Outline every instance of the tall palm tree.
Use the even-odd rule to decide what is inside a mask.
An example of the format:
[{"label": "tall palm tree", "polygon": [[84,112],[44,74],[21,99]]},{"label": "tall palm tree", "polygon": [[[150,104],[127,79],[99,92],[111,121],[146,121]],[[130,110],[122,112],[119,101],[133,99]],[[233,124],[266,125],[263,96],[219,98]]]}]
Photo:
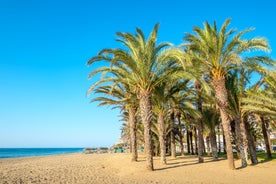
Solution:
[{"label": "tall palm tree", "polygon": [[202,106],[201,90],[201,86],[199,82],[195,80],[194,85],[195,90],[196,94],[197,101],[196,103],[197,109],[201,115],[200,119],[199,117],[198,120],[197,124],[198,134],[198,161],[199,163],[203,163],[204,161],[203,155],[204,147],[203,128],[203,126],[202,113],[203,113]]},{"label": "tall palm tree", "polygon": [[170,146],[171,156],[172,158],[176,158],[176,148],[175,133],[175,127],[176,129],[175,122],[175,110],[171,105],[169,112],[169,117],[170,117],[169,119],[171,132],[170,130]]},{"label": "tall palm tree", "polygon": [[[90,65],[95,62],[104,60],[111,64],[110,70],[113,73],[119,73],[120,75],[116,77],[116,82],[126,82],[130,88],[136,95],[139,101],[140,113],[144,128],[145,151],[146,157],[146,168],[149,170],[153,170],[152,146],[151,139],[152,108],[152,95],[157,86],[163,82],[172,79],[175,69],[173,66],[174,61],[179,59],[181,51],[180,49],[175,48],[165,49],[172,45],[168,42],[157,44],[157,35],[159,24],[156,24],[147,40],[140,28],[136,28],[136,34],[126,33],[121,32],[117,33],[118,38],[117,41],[121,42],[126,49],[104,49],[96,56],[90,59],[87,63]],[[103,82],[110,81],[108,76],[104,81],[100,81],[96,85]]]},{"label": "tall palm tree", "polygon": [[[180,108],[183,110],[189,110],[189,99],[187,98],[187,94],[189,94],[188,90],[189,80],[185,80],[183,79],[181,80],[170,81],[157,86],[157,87],[153,94],[153,111],[157,116],[158,131],[160,146],[160,150],[161,162],[166,165],[166,145],[165,140],[166,136],[165,127],[165,118],[168,113],[170,114],[170,131],[171,143],[175,136],[172,132],[174,132],[174,121],[172,127],[171,123],[172,123],[171,112],[172,108],[169,107],[172,106],[177,112],[181,113]],[[174,158],[175,156],[175,151],[174,153],[175,147],[173,144],[171,148],[172,153],[171,154]],[[176,110],[178,106],[179,110]]]},{"label": "tall palm tree", "polygon": [[[228,96],[227,91],[225,85],[229,71],[234,68],[240,66],[244,60],[242,58],[242,54],[257,49],[266,51],[270,49],[266,40],[262,38],[242,39],[241,37],[246,33],[252,31],[252,29],[248,29],[244,31],[236,33],[236,29],[231,29],[227,31],[230,21],[228,18],[223,24],[220,30],[217,30],[216,22],[212,25],[205,21],[203,28],[198,27],[194,27],[193,30],[195,34],[190,33],[186,33],[184,38],[187,42],[186,47],[194,52],[197,58],[202,64],[206,75],[211,79],[214,90],[216,101],[220,112],[224,133],[225,135],[228,164],[230,169],[235,169],[234,161],[231,142],[230,131],[229,127],[230,125],[230,119],[229,115],[227,111],[228,107]],[[250,58],[256,62],[261,58],[256,59]],[[237,33],[234,35],[232,34]]]},{"label": "tall palm tree", "polygon": [[176,116],[178,123],[178,134],[179,138],[180,150],[180,155],[183,156],[184,156],[184,150],[183,135],[184,137],[183,132],[183,125],[181,119],[181,113],[180,109],[179,109],[176,114]]},{"label": "tall palm tree", "polygon": [[156,115],[157,116],[158,134],[160,146],[160,159],[162,164],[166,164],[166,140],[165,123],[165,119],[167,112],[168,108],[167,99],[168,98],[166,89],[166,85],[165,83],[162,85],[158,86],[153,95],[153,111]]},{"label": "tall palm tree", "polygon": [[[198,99],[195,97],[194,92],[192,85],[192,81],[191,80],[187,80],[188,83],[186,85],[186,89],[182,91],[178,94],[173,97],[175,106],[176,116],[178,119],[178,127],[179,141],[181,149],[181,154],[185,155],[184,154],[184,149],[182,139],[183,138],[182,131],[183,124],[185,124],[185,126],[186,130],[191,129],[191,132],[189,132],[189,135],[192,135],[192,130],[195,129],[196,125],[196,120],[200,119],[201,117],[201,113],[196,109],[194,104],[196,104]],[[188,138],[187,141],[187,145],[189,141],[189,139]],[[180,114],[182,118],[180,120]],[[194,124],[195,126],[191,125]],[[191,142],[192,144],[192,139]]]},{"label": "tall palm tree", "polygon": [[261,122],[261,126],[264,139],[266,147],[267,153],[268,158],[272,158],[270,141],[269,138],[268,128],[269,126],[269,122],[274,122],[275,124],[276,114],[276,101],[275,99],[276,95],[276,91],[275,72],[270,75],[269,75],[264,79],[265,85],[264,89],[261,88],[257,90],[251,90],[247,92],[247,96],[243,99],[244,104],[245,103],[244,107],[244,111],[248,112],[253,113],[258,116]]},{"label": "tall palm tree", "polygon": [[211,144],[211,148],[213,159],[214,160],[218,160],[218,154],[216,138],[216,126],[218,126],[220,122],[219,121],[219,115],[217,111],[213,105],[209,104],[208,106],[204,107],[202,115],[204,123],[209,130],[209,136]]},{"label": "tall palm tree", "polygon": [[227,81],[226,82],[226,87],[228,91],[229,107],[229,113],[231,118],[234,123],[235,130],[236,142],[239,152],[241,156],[242,167],[246,167],[248,158],[247,155],[247,142],[245,126],[244,121],[246,114],[243,110],[242,107],[242,99],[245,95],[246,87],[248,84],[250,73],[252,72],[246,71],[242,68],[243,69],[236,70],[232,73],[230,75]]},{"label": "tall palm tree", "polygon": [[99,106],[106,105],[111,105],[116,106],[113,108],[119,108],[123,110],[128,112],[127,114],[127,118],[128,124],[130,128],[130,142],[132,157],[131,161],[137,161],[138,156],[137,149],[137,138],[136,134],[137,130],[136,123],[137,125],[137,112],[138,104],[136,96],[130,91],[127,85],[122,86],[121,84],[116,84],[118,85],[106,85],[97,87],[94,91],[95,94],[100,94],[104,95],[104,97],[102,96],[93,98],[92,101],[98,101],[100,102]]},{"label": "tall palm tree", "polygon": [[253,115],[249,112],[250,113],[246,113],[244,119],[243,119],[245,127],[246,135],[248,146],[249,153],[250,155],[251,163],[254,164],[258,164],[258,160],[256,152],[255,138],[254,137],[253,132],[255,133],[254,129],[252,125],[253,120],[252,122]]},{"label": "tall palm tree", "polygon": [[[185,48],[183,52],[184,54],[184,61],[177,63],[180,67],[185,73],[188,69],[191,72],[188,72],[192,75],[188,77],[194,80],[194,88],[193,88],[195,92],[196,102],[195,101],[197,111],[201,114],[202,114],[202,93],[204,92],[208,94],[210,93],[210,89],[207,84],[204,78],[204,73],[201,72],[199,68],[201,67],[201,64],[197,59],[194,54],[189,48]],[[202,117],[200,115],[197,119],[197,125],[195,128],[194,126],[195,134],[194,133],[196,148],[196,152],[198,155],[198,162],[200,163],[204,162],[203,156],[204,148],[203,127]],[[197,138],[199,143],[197,147],[197,145]]]},{"label": "tall palm tree", "polygon": [[[189,79],[185,79],[184,76],[181,76],[181,79],[175,82],[174,82],[170,84],[174,84],[169,90],[168,94],[169,96],[168,101],[169,107],[169,111],[170,133],[170,139],[171,147],[170,152],[171,150],[171,155],[174,159],[176,156],[176,141],[178,140],[180,145],[181,150],[181,154],[185,155],[184,154],[183,140],[181,139],[183,138],[181,124],[181,114],[185,114],[183,113],[189,114],[195,117],[199,114],[195,112],[195,110],[193,104],[195,101],[195,99],[193,95],[193,91],[191,89],[191,80]],[[175,119],[177,119],[178,123],[178,125],[175,124]],[[175,139],[178,137],[179,139]]]}]

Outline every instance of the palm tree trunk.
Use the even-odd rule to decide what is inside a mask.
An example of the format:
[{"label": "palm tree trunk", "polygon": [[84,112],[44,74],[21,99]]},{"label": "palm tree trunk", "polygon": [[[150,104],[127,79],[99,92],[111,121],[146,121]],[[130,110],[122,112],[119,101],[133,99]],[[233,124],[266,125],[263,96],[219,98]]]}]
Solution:
[{"label": "palm tree trunk", "polygon": [[203,129],[203,122],[201,118],[198,121],[198,161],[199,163],[203,163],[204,161],[203,155],[204,147]]},{"label": "palm tree trunk", "polygon": [[242,118],[241,122],[242,120],[241,125],[241,131],[243,139],[244,150],[247,162],[248,160],[248,142],[246,134],[245,124]]},{"label": "palm tree trunk", "polygon": [[136,117],[136,113],[137,109],[132,107],[130,108],[129,109],[129,119],[130,129],[130,133],[131,149],[132,157],[131,161],[137,161],[138,156],[137,149],[137,129],[136,124],[137,122]]},{"label": "palm tree trunk", "polygon": [[248,143],[246,135],[245,125],[243,119],[241,119],[241,123],[240,125],[241,131],[241,135],[243,140],[242,141],[244,147],[245,157],[245,158],[248,163]]},{"label": "palm tree trunk", "polygon": [[239,160],[241,157],[240,152],[239,148],[238,150],[239,147],[237,139],[236,130],[236,125],[234,120],[231,120],[230,126],[231,130],[232,138],[233,136],[233,141],[235,145],[235,148],[237,152],[236,151],[237,157]]},{"label": "palm tree trunk", "polygon": [[241,161],[242,167],[246,167],[247,165],[247,152],[245,150],[246,145],[244,145],[245,140],[244,142],[245,137],[243,137],[244,133],[244,129],[241,127],[243,123],[242,123],[241,119],[236,119],[235,122],[235,127],[236,139],[240,154],[241,158]]},{"label": "palm tree trunk", "polygon": [[191,153],[190,144],[190,140],[189,135],[190,135],[187,125],[186,128],[186,132],[187,146],[187,151],[189,155]]},{"label": "palm tree trunk", "polygon": [[246,134],[247,139],[248,143],[250,157],[252,164],[258,164],[258,161],[256,153],[256,148],[254,140],[252,134],[250,130],[251,130],[249,122],[246,119],[244,122]]},{"label": "palm tree trunk", "polygon": [[210,133],[210,139],[212,152],[213,160],[216,160],[214,161],[218,160],[218,156],[217,147],[216,137],[215,130],[211,130]]},{"label": "palm tree trunk", "polygon": [[164,115],[162,114],[158,114],[158,120],[157,118],[158,126],[159,139],[160,147],[160,159],[162,164],[166,164],[166,149],[165,132]]},{"label": "palm tree trunk", "polygon": [[206,136],[206,140],[207,150],[207,155],[210,156],[211,155],[211,151],[209,150],[211,150],[210,145],[210,134]]},{"label": "palm tree trunk", "polygon": [[171,157],[175,158],[176,156],[176,150],[175,141],[174,126],[175,125],[174,121],[175,117],[174,115],[174,111],[175,110],[171,109],[170,116],[170,123],[171,131],[170,135],[171,141]]},{"label": "palm tree trunk", "polygon": [[269,138],[268,129],[268,125],[265,121],[263,115],[261,118],[262,127],[262,131],[266,147],[266,150],[268,159],[272,159],[271,147]]},{"label": "palm tree trunk", "polygon": [[[198,161],[199,163],[203,163],[204,161],[203,154],[204,146],[203,129],[203,122],[201,116],[198,120],[197,124],[198,134],[198,151],[197,149],[198,157]],[[200,82],[199,84],[198,81],[195,81],[194,84],[195,90],[196,88],[197,102],[197,110],[198,110],[201,115],[202,113],[202,105],[200,92],[201,88]],[[195,134],[196,136],[196,133]]]},{"label": "palm tree trunk", "polygon": [[171,151],[171,140],[170,135],[169,133],[166,137],[166,153],[169,153],[170,155]]},{"label": "palm tree trunk", "polygon": [[159,149],[160,145],[160,144],[158,140],[156,139],[158,138],[153,137],[153,141],[152,139],[153,145],[153,154],[154,156],[158,156],[160,148]]},{"label": "palm tree trunk", "polygon": [[194,150],[193,139],[193,131],[191,131],[193,130],[189,131],[190,142],[191,148],[191,154],[194,155],[195,154]]},{"label": "palm tree trunk", "polygon": [[218,130],[217,128],[218,132],[218,151],[220,155],[221,152],[221,138],[220,125],[218,125]]},{"label": "palm tree trunk", "polygon": [[223,140],[223,151],[225,155],[226,153],[226,144],[224,132],[223,131],[223,136],[222,134]]},{"label": "palm tree trunk", "polygon": [[179,142],[180,140],[181,155],[182,157],[184,154],[184,149],[183,140],[183,136],[181,124],[181,114],[179,111],[176,116],[177,116],[178,123],[178,127],[179,131],[178,130],[179,134],[179,140],[180,138]]},{"label": "palm tree trunk", "polygon": [[152,135],[151,128],[152,114],[151,95],[149,92],[145,92],[140,96],[139,101],[140,105],[141,117],[144,127],[144,134],[145,148],[146,164],[146,168],[151,171],[155,170],[154,169],[153,164],[153,160],[152,151],[153,153],[152,146]]},{"label": "palm tree trunk", "polygon": [[197,129],[198,128],[194,127],[194,138],[195,142],[194,140],[195,144],[195,154],[198,155],[198,142]]},{"label": "palm tree trunk", "polygon": [[217,77],[213,79],[213,83],[215,94],[216,102],[220,111],[221,119],[225,137],[226,145],[227,156],[228,162],[228,167],[231,169],[235,169],[234,159],[232,149],[231,138],[230,133],[230,120],[229,116],[227,112],[228,102],[228,98],[227,91],[225,85],[225,80],[226,79]]}]

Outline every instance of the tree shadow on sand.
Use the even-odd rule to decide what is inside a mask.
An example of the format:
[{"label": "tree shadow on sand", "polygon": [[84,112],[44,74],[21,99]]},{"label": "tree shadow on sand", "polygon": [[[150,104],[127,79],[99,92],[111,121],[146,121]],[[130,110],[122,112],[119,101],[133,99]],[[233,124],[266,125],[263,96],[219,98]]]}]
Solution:
[{"label": "tree shadow on sand", "polygon": [[168,163],[162,167],[160,168],[156,168],[153,170],[158,171],[170,169],[176,168],[189,166],[194,165],[204,164],[212,162],[217,162],[225,159],[214,160],[210,157],[205,157],[203,163],[198,163],[197,157],[195,156],[180,156],[182,157],[173,158],[169,158],[167,159]]},{"label": "tree shadow on sand", "polygon": [[248,167],[249,166],[256,166],[261,164],[265,164],[270,162],[272,161],[276,161],[276,153],[272,153],[272,158],[268,158],[266,153],[264,152],[260,152],[262,153],[257,153],[258,159],[258,164],[248,164],[248,166],[246,167],[241,166],[236,168],[238,170],[244,169]]},{"label": "tree shadow on sand", "polygon": [[[228,159],[225,157],[221,157],[217,160],[213,160],[213,158],[211,157],[204,157],[204,162],[202,163],[198,163],[197,156],[193,155],[186,155],[184,156],[177,156],[176,158],[172,158],[169,156],[165,159],[167,159],[167,164],[160,167],[155,168],[154,170],[157,171],[166,170],[176,168],[189,166],[193,165],[204,164],[212,162],[216,162]],[[265,153],[261,154],[258,154],[258,158],[259,162],[258,164],[248,164],[248,166],[247,167],[243,167],[241,166],[235,168],[238,170],[246,169],[249,166],[255,166],[260,164],[264,164],[276,160],[276,153],[273,153],[272,157],[274,158],[270,159],[267,158]],[[137,162],[145,162],[145,157],[140,157]],[[154,161],[158,162],[160,158],[161,157],[153,157]]]}]

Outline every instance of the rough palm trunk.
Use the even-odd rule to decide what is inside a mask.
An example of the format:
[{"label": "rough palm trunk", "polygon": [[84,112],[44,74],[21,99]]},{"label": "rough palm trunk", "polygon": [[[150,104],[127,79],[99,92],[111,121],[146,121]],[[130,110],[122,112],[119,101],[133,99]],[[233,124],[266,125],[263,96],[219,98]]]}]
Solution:
[{"label": "rough palm trunk", "polygon": [[266,150],[268,159],[272,159],[271,147],[269,137],[268,128],[268,124],[265,122],[264,117],[261,117],[262,129],[262,131],[266,147]]},{"label": "rough palm trunk", "polygon": [[232,138],[233,136],[233,142],[234,142],[237,153],[237,158],[240,159],[241,158],[240,154],[240,150],[238,149],[239,147],[237,139],[236,131],[235,122],[233,119],[230,124],[231,132]]},{"label": "rough palm trunk", "polygon": [[198,121],[198,161],[199,163],[203,163],[204,161],[203,155],[204,149],[204,144],[203,129],[203,122],[201,118]]},{"label": "rough palm trunk", "polygon": [[223,151],[225,155],[226,153],[226,144],[224,132],[223,133],[223,137],[222,135],[223,139]]},{"label": "rough palm trunk", "polygon": [[191,153],[190,144],[190,140],[189,136],[190,134],[188,128],[186,127],[187,130],[186,131],[187,147],[187,151],[189,155]]},{"label": "rough palm trunk", "polygon": [[170,135],[171,143],[171,157],[175,158],[176,156],[176,148],[175,141],[174,126],[174,121],[175,117],[174,115],[174,111],[175,110],[171,109],[170,116],[170,123],[171,131]]},{"label": "rough palm trunk", "polygon": [[131,149],[132,156],[131,161],[137,161],[138,156],[137,149],[137,129],[136,124],[137,122],[136,117],[136,113],[137,109],[132,107],[133,108],[129,108],[129,116],[130,132]]},{"label": "rough palm trunk", "polygon": [[218,125],[218,130],[217,128],[218,132],[218,152],[221,153],[221,138],[220,125]]},{"label": "rough palm trunk", "polygon": [[216,139],[216,135],[215,130],[211,130],[210,132],[210,136],[211,148],[212,152],[213,160],[216,160],[214,161],[218,160],[217,144]]},{"label": "rough palm trunk", "polygon": [[199,163],[203,163],[204,161],[203,155],[204,149],[204,144],[203,129],[203,122],[201,118],[198,122],[198,161]]},{"label": "rough palm trunk", "polygon": [[166,143],[165,139],[166,139],[165,135],[165,131],[164,116],[163,114],[158,114],[158,120],[157,118],[158,126],[159,139],[160,147],[160,159],[162,164],[166,164]]},{"label": "rough palm trunk", "polygon": [[158,145],[160,145],[158,140],[157,139],[159,138],[153,137],[153,141],[152,139],[153,145],[153,154],[154,156],[158,156],[160,148],[159,149],[160,146]]},{"label": "rough palm trunk", "polygon": [[198,128],[194,127],[194,133],[195,147],[195,154],[198,155],[198,142],[197,129]]},{"label": "rough palm trunk", "polygon": [[210,133],[207,137],[206,135],[206,139],[207,151],[207,155],[210,156],[211,155],[211,151],[209,150],[211,150],[210,145]]},{"label": "rough palm trunk", "polygon": [[250,126],[249,122],[246,119],[244,122],[245,127],[246,135],[247,138],[249,151],[250,157],[252,164],[258,164],[258,161],[256,153],[256,148],[254,140],[252,134],[250,130],[251,129]]},{"label": "rough palm trunk", "polygon": [[181,114],[179,111],[177,114],[178,126],[179,132],[178,130],[179,134],[179,140],[180,138],[179,142],[180,140],[181,155],[183,156],[184,155],[184,151],[183,138],[182,130],[181,123]]},{"label": "rough palm trunk", "polygon": [[169,153],[170,155],[171,151],[171,143],[170,134],[166,136],[166,153]]},{"label": "rough palm trunk", "polygon": [[244,142],[242,142],[244,147],[245,157],[245,158],[248,163],[248,143],[246,135],[245,125],[243,120],[242,118],[240,126],[241,130],[241,135],[243,139],[242,141]]},{"label": "rough palm trunk", "polygon": [[151,128],[152,114],[151,95],[150,93],[146,92],[145,92],[140,96],[139,101],[140,105],[141,117],[144,127],[144,139],[145,143],[144,148],[145,148],[146,164],[146,168],[151,171],[155,170],[154,169],[153,164],[153,160],[152,151],[153,153],[152,146],[152,142],[151,138],[152,138]]},{"label": "rough palm trunk", "polygon": [[225,79],[223,78],[219,78],[219,77],[213,79],[213,83],[215,94],[216,102],[220,111],[221,119],[225,137],[226,145],[227,157],[228,163],[228,167],[231,169],[235,169],[234,159],[233,155],[232,148],[230,133],[230,121],[229,116],[227,112],[228,102],[228,98],[227,91],[225,85]]},{"label": "rough palm trunk", "polygon": [[236,119],[238,120],[235,120],[235,129],[236,139],[240,154],[241,157],[241,161],[242,167],[246,167],[247,165],[247,151],[245,151],[246,145],[243,143],[245,143],[244,139],[246,138],[242,136],[244,135],[244,129],[241,127],[243,123],[242,122],[240,119]]},{"label": "rough palm trunk", "polygon": [[194,150],[193,139],[193,133],[192,129],[189,133],[190,142],[191,148],[191,154],[194,155],[195,154]]},{"label": "rough palm trunk", "polygon": [[[198,151],[197,149],[198,156],[198,161],[199,163],[203,163],[204,161],[203,154],[204,146],[203,129],[203,123],[202,118],[201,116],[198,120],[197,124],[198,134]],[[197,110],[198,110],[201,115],[202,113],[202,105],[200,92],[201,88],[201,85],[197,82],[199,81],[195,81],[194,84],[196,90],[197,100]]]}]

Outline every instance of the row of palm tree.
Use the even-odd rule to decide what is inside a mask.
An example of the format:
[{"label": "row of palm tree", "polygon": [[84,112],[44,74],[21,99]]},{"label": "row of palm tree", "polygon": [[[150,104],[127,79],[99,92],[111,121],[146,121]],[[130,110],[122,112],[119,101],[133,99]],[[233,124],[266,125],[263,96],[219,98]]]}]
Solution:
[{"label": "row of palm tree", "polygon": [[[192,122],[196,130],[198,162],[204,162],[203,154],[204,150],[204,127],[209,127],[213,158],[217,160],[216,137],[215,126],[221,121],[224,134],[229,168],[235,169],[232,147],[232,139],[234,135],[242,160],[242,165],[247,166],[247,144],[250,151],[251,161],[254,156],[254,142],[250,130],[250,118],[258,116],[264,123],[264,129],[267,133],[269,123],[275,120],[275,73],[272,72],[276,62],[263,54],[258,56],[249,53],[256,50],[266,52],[270,50],[268,43],[264,38],[256,38],[246,39],[242,37],[253,29],[238,32],[234,29],[228,29],[231,19],[227,19],[223,24],[220,30],[217,29],[216,22],[211,26],[208,22],[204,23],[203,28],[195,26],[192,33],[185,33],[183,46],[175,47],[170,42],[157,43],[157,36],[159,25],[157,23],[147,39],[141,29],[137,28],[135,34],[121,32],[117,33],[118,41],[123,44],[123,48],[104,49],[88,61],[88,65],[98,62],[104,62],[105,65],[95,69],[88,75],[90,79],[100,72],[103,76],[89,88],[87,94],[96,93],[102,95],[91,100],[100,101],[100,105],[112,105],[116,108],[120,108],[126,115],[129,127],[132,155],[132,160],[137,162],[137,125],[142,122],[144,148],[146,157],[146,168],[153,171],[153,145],[153,140],[157,139],[159,143],[161,163],[166,164],[166,151],[167,143],[170,142],[170,153],[172,157],[176,157],[176,137],[183,147],[182,141],[183,137],[181,125],[184,122]],[[251,73],[258,73],[263,80],[253,85],[249,83]],[[178,119],[178,127],[175,126],[175,119]],[[253,159],[253,164],[257,161]]]}]

